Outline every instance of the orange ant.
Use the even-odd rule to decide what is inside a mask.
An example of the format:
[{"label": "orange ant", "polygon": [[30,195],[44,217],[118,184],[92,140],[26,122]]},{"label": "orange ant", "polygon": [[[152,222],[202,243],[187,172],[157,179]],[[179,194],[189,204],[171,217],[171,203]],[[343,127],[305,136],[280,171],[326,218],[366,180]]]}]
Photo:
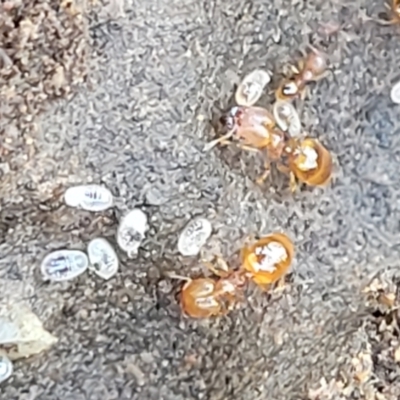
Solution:
[{"label": "orange ant", "polygon": [[[221,118],[221,123],[230,132],[213,142],[225,145],[231,143],[230,138],[236,139],[239,143],[239,147],[245,150],[265,152],[264,173],[257,180],[257,184],[262,184],[269,175],[271,162],[275,162],[279,171],[290,175],[290,186],[292,191],[296,191],[297,185],[296,180],[312,186],[323,186],[328,183],[332,174],[332,157],[328,150],[316,139],[298,137],[292,138],[277,127],[273,115],[266,109],[259,107],[233,107],[228,113]],[[286,159],[288,165],[283,164]]]},{"label": "orange ant", "polygon": [[325,54],[310,46],[311,50],[304,59],[299,62],[298,68],[292,67],[294,74],[293,76],[284,80],[275,93],[277,100],[292,100],[300,96],[303,100],[306,95],[306,87],[310,82],[317,81],[325,77],[327,72],[327,58]]},{"label": "orange ant", "polygon": [[277,127],[274,117],[267,109],[260,107],[256,107],[234,106],[227,113],[220,118],[220,123],[226,132],[227,129],[228,133],[209,143],[209,149],[217,144],[224,145],[232,144],[232,139],[237,142],[237,146],[243,150],[254,151],[261,151],[267,156],[264,164],[265,172],[256,181],[261,184],[269,175],[271,161],[278,162],[282,155],[286,142],[288,138],[284,132]]},{"label": "orange ant", "polygon": [[186,315],[195,318],[205,318],[215,316],[225,315],[234,308],[238,301],[242,299],[241,289],[243,288],[247,281],[244,271],[234,271],[230,269],[222,258],[216,257],[219,265],[219,269],[215,268],[213,264],[204,261],[204,264],[219,278],[215,279],[209,277],[192,279],[172,274],[168,274],[171,278],[175,278],[187,281],[182,288],[180,296],[180,302],[181,308]]},{"label": "orange ant", "polygon": [[256,284],[265,289],[271,284],[275,283],[286,274],[292,262],[294,255],[294,246],[289,237],[281,233],[273,233],[258,240],[249,246],[244,246],[241,252],[242,262],[242,268],[250,274],[251,278]]},{"label": "orange ant", "polygon": [[265,290],[268,285],[276,282],[286,274],[292,262],[294,254],[294,245],[287,235],[279,233],[274,233],[260,239],[251,245],[243,247],[241,251],[241,267],[237,270],[230,269],[225,261],[220,257],[216,257],[218,268],[212,263],[203,261],[206,267],[218,278],[205,277],[192,279],[170,273],[166,274],[171,278],[187,281],[182,288],[180,295],[180,305],[183,312],[193,318],[204,318],[225,315],[234,308],[237,303],[243,299],[243,289],[250,279]]},{"label": "orange ant", "polygon": [[291,138],[288,142],[285,152],[288,162],[288,167],[281,167],[280,170],[289,174],[290,178],[290,187],[293,193],[297,187],[297,180],[310,186],[326,186],[331,180],[333,169],[332,157],[330,153],[317,139],[307,137],[305,138]]}]

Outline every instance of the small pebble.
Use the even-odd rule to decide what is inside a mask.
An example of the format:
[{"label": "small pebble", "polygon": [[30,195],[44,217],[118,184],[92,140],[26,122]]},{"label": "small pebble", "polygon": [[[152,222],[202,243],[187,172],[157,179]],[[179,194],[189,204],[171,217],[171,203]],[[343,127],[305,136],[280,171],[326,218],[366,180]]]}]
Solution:
[{"label": "small pebble", "polygon": [[107,280],[114,276],[118,271],[119,263],[118,258],[112,246],[106,239],[102,238],[95,238],[88,244],[88,248],[87,250],[90,264],[89,268],[95,272],[98,276],[106,280]]},{"label": "small pebble", "polygon": [[0,383],[6,380],[12,375],[13,371],[13,365],[11,361],[5,356],[4,355],[0,355]]},{"label": "small pebble", "polygon": [[147,216],[139,209],[134,209],[124,216],[118,228],[117,237],[117,242],[120,248],[127,253],[128,257],[131,258],[135,257],[137,255],[139,248],[145,237],[145,234],[148,229]]},{"label": "small pebble", "polygon": [[192,220],[188,223],[182,232],[178,240],[178,250],[181,255],[186,256],[196,256],[207,241],[211,235],[212,231],[212,227],[210,222],[207,219],[198,217]]},{"label": "small pebble", "polygon": [[246,106],[248,107],[254,105],[258,101],[262,94],[264,89],[271,79],[270,75],[266,71],[257,69],[246,75],[242,81],[239,85],[236,91],[235,98],[237,104],[241,106]]},{"label": "small pebble", "polygon": [[106,188],[102,186],[92,184],[94,185],[81,185],[72,187],[67,189],[64,196],[64,200],[67,205],[71,207],[79,208],[83,209],[87,211],[97,212],[107,210],[113,206],[113,197],[111,192]]},{"label": "small pebble", "polygon": [[76,250],[58,250],[47,255],[44,259],[41,265],[41,272],[46,280],[57,281],[68,281],[80,275],[85,272],[89,265],[88,257],[82,251]]},{"label": "small pebble", "polygon": [[392,88],[390,94],[391,99],[394,103],[399,104],[400,104],[400,82],[399,80]]}]

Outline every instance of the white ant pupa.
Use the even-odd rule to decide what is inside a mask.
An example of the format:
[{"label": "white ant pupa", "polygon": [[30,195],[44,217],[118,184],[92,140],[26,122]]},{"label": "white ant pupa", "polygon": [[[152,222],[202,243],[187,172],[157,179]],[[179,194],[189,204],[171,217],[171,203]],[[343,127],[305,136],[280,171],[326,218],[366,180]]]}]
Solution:
[{"label": "white ant pupa", "polygon": [[276,101],[273,106],[273,114],[276,122],[280,129],[284,131],[289,133],[291,137],[296,137],[300,136],[302,128],[300,118],[294,106],[290,102],[284,101]]},{"label": "white ant pupa", "polygon": [[145,237],[145,234],[148,228],[147,216],[139,209],[134,209],[124,216],[118,228],[117,237],[117,242],[120,248],[127,253],[128,257],[131,258],[135,257],[137,254],[140,246]]},{"label": "white ant pupa", "polygon": [[236,91],[235,96],[236,103],[241,106],[245,106],[249,107],[253,105],[258,101],[262,94],[265,87],[271,80],[271,76],[267,72],[263,70],[257,69],[246,75],[239,85]]},{"label": "white ant pupa", "polygon": [[113,198],[112,194],[108,189],[104,187],[99,185],[92,184],[90,185],[82,185],[71,187],[67,189],[64,195],[64,199],[66,204],[71,207],[81,208],[87,211],[98,212],[103,211],[113,206]]},{"label": "white ant pupa", "polygon": [[13,365],[11,361],[4,355],[0,355],[0,383],[6,380],[12,375],[13,371]]},{"label": "white ant pupa", "polygon": [[102,238],[96,238],[91,240],[88,246],[87,250],[90,264],[89,269],[93,270],[98,276],[106,280],[107,280],[114,276],[118,272],[119,262],[116,253],[110,243],[106,239]]},{"label": "white ant pupa", "polygon": [[58,250],[47,255],[42,262],[41,267],[41,272],[46,280],[57,281],[68,281],[80,275],[85,272],[89,265],[88,257],[82,251],[76,250]]},{"label": "white ant pupa", "polygon": [[198,254],[204,245],[211,235],[212,231],[212,227],[210,222],[204,218],[195,218],[189,222],[183,230],[178,240],[178,250],[181,255],[186,256],[194,256]]},{"label": "white ant pupa", "polygon": [[400,104],[400,82],[399,80],[392,88],[390,94],[391,99],[394,103],[399,104]]}]

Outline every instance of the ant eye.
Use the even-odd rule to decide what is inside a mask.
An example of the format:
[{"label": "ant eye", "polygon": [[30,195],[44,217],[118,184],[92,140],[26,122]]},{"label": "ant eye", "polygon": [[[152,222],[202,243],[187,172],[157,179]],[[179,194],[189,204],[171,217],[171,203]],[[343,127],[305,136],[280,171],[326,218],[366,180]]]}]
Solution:
[{"label": "ant eye", "polygon": [[222,115],[224,116],[221,116],[219,120],[220,124],[224,125],[224,127],[227,123],[228,118],[227,115]]},{"label": "ant eye", "polygon": [[227,115],[225,115],[221,117],[220,120],[221,125],[229,130],[233,128],[234,126],[234,120],[231,116]]}]

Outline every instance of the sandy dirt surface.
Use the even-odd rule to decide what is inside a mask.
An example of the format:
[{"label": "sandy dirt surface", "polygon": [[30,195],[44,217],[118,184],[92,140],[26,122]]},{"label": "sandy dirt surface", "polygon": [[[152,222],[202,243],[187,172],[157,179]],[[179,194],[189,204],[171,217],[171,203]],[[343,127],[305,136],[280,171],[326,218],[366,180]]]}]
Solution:
[{"label": "sandy dirt surface", "polygon": [[[376,17],[385,10],[384,1],[260,0],[252,1],[132,0],[122,5],[114,1],[109,8],[95,8],[89,15],[90,54],[89,81],[69,102],[60,102],[43,115],[23,168],[7,171],[1,190],[1,243],[0,280],[4,298],[24,298],[59,342],[48,352],[16,363],[14,377],[0,385],[0,398],[6,400],[187,400],[191,399],[240,400],[396,399],[400,391],[399,371],[393,352],[398,331],[394,330],[382,339],[381,325],[387,311],[371,313],[363,291],[375,274],[394,286],[399,257],[400,175],[399,106],[390,102],[390,88],[399,76],[400,50],[398,44],[400,26],[380,26],[365,15]],[[234,88],[244,74],[259,66],[274,72],[271,90],[278,84],[283,67],[298,60],[308,43],[325,50],[330,55],[331,76],[312,86],[311,95],[303,104],[301,116],[306,130],[320,139],[335,156],[335,179],[328,189],[303,189],[291,196],[287,180],[276,172],[261,188],[254,183],[262,165],[258,156],[231,148],[203,151],[204,145],[214,138],[209,119],[232,103]],[[193,277],[202,271],[197,258],[182,258],[176,252],[177,235],[192,216],[206,216],[214,226],[209,248],[227,257],[238,251],[247,235],[283,231],[292,237],[296,245],[296,260],[285,288],[267,294],[251,287],[246,304],[226,317],[200,321],[183,318],[176,300],[179,283],[165,277],[166,270]],[[103,235],[114,243],[117,223],[123,213],[137,205],[150,216],[150,232],[136,260],[130,260],[120,251],[121,272],[107,283],[89,273],[64,284],[44,284],[37,267],[50,250],[62,248],[84,249],[90,239]],[[74,183],[102,183],[111,189],[117,200],[113,211],[95,215],[65,207],[55,193]],[[259,103],[268,107],[274,97],[268,92]]]}]

